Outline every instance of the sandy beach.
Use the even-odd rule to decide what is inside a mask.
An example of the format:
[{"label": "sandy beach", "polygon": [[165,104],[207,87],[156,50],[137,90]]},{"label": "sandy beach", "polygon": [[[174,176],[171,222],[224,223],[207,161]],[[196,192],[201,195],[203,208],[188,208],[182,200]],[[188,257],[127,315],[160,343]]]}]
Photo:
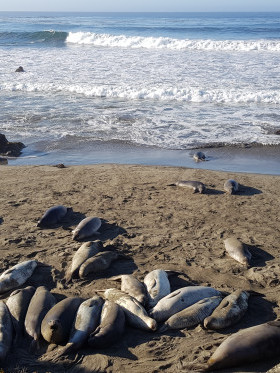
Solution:
[{"label": "sandy beach", "polygon": [[[121,274],[133,274],[141,281],[149,271],[160,268],[177,271],[183,273],[170,278],[171,290],[190,285],[211,286],[219,290],[230,292],[237,289],[251,290],[260,294],[250,295],[248,311],[238,324],[218,332],[210,332],[199,326],[190,330],[159,332],[146,332],[128,327],[121,340],[115,345],[105,350],[95,350],[85,347],[79,352],[79,362],[74,366],[69,358],[58,363],[42,362],[39,354],[29,354],[25,345],[11,351],[2,367],[5,372],[140,372],[191,372],[200,364],[205,363],[221,342],[229,335],[241,329],[279,318],[280,287],[279,274],[280,243],[279,204],[280,199],[279,176],[215,171],[177,167],[101,164],[85,166],[70,166],[59,168],[52,166],[0,166],[0,251],[0,268],[1,272],[24,260],[35,259],[52,267],[39,267],[25,285],[46,285],[59,300],[66,296],[89,297],[97,290],[121,286],[109,278]],[[99,276],[89,276],[87,280],[75,280],[70,284],[65,284],[65,273],[80,243],[72,241],[71,231],[84,217],[97,216],[102,219],[101,234],[95,237],[102,240],[105,247],[119,251],[127,257],[116,260],[106,272]],[[251,265],[248,269],[226,255],[223,240],[232,235],[240,238],[247,246],[252,254]],[[73,208],[73,212],[59,225],[51,229],[38,229],[36,223],[47,208],[60,204]],[[273,360],[260,362],[225,370],[229,372],[265,372],[280,362],[280,357]],[[203,182],[207,189],[205,194],[193,194],[191,190],[171,185],[179,180],[197,180]],[[232,177],[241,184],[241,191],[235,195],[227,195],[223,190],[224,181]],[[9,293],[0,298],[6,300]]]}]

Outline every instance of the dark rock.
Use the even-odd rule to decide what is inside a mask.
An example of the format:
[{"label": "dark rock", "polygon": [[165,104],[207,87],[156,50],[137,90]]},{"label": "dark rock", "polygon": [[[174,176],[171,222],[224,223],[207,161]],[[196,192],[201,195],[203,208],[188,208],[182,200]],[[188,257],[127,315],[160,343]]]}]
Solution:
[{"label": "dark rock", "polygon": [[277,130],[275,133],[275,135],[280,135],[280,130]]},{"label": "dark rock", "polygon": [[6,158],[0,157],[0,165],[7,164],[8,164],[8,160]]},{"label": "dark rock", "polygon": [[26,147],[25,146],[23,143],[19,142],[10,142],[7,140],[5,135],[1,134],[0,135],[0,155],[16,157],[20,156],[22,149]]},{"label": "dark rock", "polygon": [[54,167],[61,168],[66,168],[66,166],[62,163],[54,165]]},{"label": "dark rock", "polygon": [[22,66],[20,66],[14,71],[17,72],[24,72],[24,70]]}]

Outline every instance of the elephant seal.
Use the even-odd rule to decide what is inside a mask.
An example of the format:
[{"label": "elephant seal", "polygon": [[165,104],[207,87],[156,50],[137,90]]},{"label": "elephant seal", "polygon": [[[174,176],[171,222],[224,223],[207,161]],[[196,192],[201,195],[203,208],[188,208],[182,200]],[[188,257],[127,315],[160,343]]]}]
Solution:
[{"label": "elephant seal", "polygon": [[3,362],[12,345],[13,331],[13,326],[9,310],[5,303],[1,300],[0,301],[0,362]]},{"label": "elephant seal", "polygon": [[234,259],[240,263],[247,266],[248,267],[252,256],[251,254],[244,244],[238,239],[234,237],[230,237],[225,240],[224,241],[225,248],[228,254]]},{"label": "elephant seal", "polygon": [[127,321],[131,326],[145,330],[151,331],[155,331],[157,327],[157,324],[155,320],[148,316],[147,312],[141,304],[134,298],[122,291],[117,289],[112,288],[106,290],[104,294],[105,298],[109,300],[113,301],[121,306],[126,316]]},{"label": "elephant seal", "polygon": [[240,330],[239,332],[233,334],[224,340],[214,353],[207,363],[208,364],[207,371],[228,368],[260,360],[270,359],[280,354],[280,321],[273,321],[267,323]]},{"label": "elephant seal", "polygon": [[26,282],[27,280],[32,274],[37,265],[38,264],[36,260],[27,260],[16,265],[3,272],[0,277],[0,294],[4,293],[8,291],[16,288],[20,286]]},{"label": "elephant seal", "polygon": [[146,275],[144,279],[144,283],[146,287],[148,295],[148,304],[150,308],[151,308],[156,305],[158,301],[167,295],[170,294],[171,289],[170,288],[170,284],[167,273],[163,270],[161,269],[157,269],[150,272]]},{"label": "elephant seal", "polygon": [[59,302],[50,309],[45,316],[42,321],[41,326],[41,333],[43,337],[47,342],[57,344],[59,345],[64,344],[68,341],[71,329],[77,310],[82,302],[82,298],[78,297],[71,297],[63,300]]},{"label": "elephant seal", "polygon": [[118,342],[124,331],[125,327],[125,315],[123,309],[117,303],[107,300],[106,300],[102,308],[100,325],[90,335],[88,339],[88,346],[95,348],[105,348],[110,346],[117,342]]},{"label": "elephant seal", "polygon": [[47,210],[46,211],[40,220],[38,221],[37,226],[42,228],[44,227],[48,227],[56,224],[60,222],[67,213],[68,212],[73,210],[62,205],[58,205],[52,207]]},{"label": "elephant seal", "polygon": [[34,295],[35,289],[33,286],[28,286],[23,289],[19,289],[12,292],[7,300],[6,305],[10,312],[11,318],[16,335],[14,340],[14,344],[18,344],[23,337],[24,327],[24,322],[29,304],[33,295]]},{"label": "elephant seal", "polygon": [[117,259],[119,256],[119,254],[113,251],[103,251],[88,259],[80,266],[79,271],[79,276],[81,279],[86,278],[86,276],[90,273],[98,273],[103,271],[109,267],[113,261]]},{"label": "elephant seal", "polygon": [[239,186],[238,182],[234,181],[236,180],[230,179],[226,181],[225,181],[224,185],[224,189],[227,193],[232,194],[233,194],[239,191]]},{"label": "elephant seal", "polygon": [[177,290],[164,297],[150,310],[149,314],[158,322],[165,321],[170,317],[176,313],[181,311],[184,309],[205,298],[215,296],[219,296],[222,294],[217,290],[211,287],[199,286],[187,286],[189,287],[184,287]]},{"label": "elephant seal", "polygon": [[204,153],[200,151],[196,152],[195,152],[193,156],[193,159],[197,162],[201,161],[205,161],[206,159],[206,157]]},{"label": "elephant seal", "polygon": [[231,294],[225,297],[211,315],[204,320],[204,327],[208,329],[219,330],[230,326],[238,322],[244,315],[248,307],[248,303],[249,293],[245,291],[240,290],[236,290]]},{"label": "elephant seal", "polygon": [[216,296],[212,297],[205,298],[186,308],[170,317],[163,325],[160,330],[161,332],[170,329],[181,329],[194,327],[200,323],[213,312],[214,309],[219,305],[222,300],[222,296]]},{"label": "elephant seal", "polygon": [[77,277],[78,277],[78,273],[81,265],[88,259],[92,257],[98,253],[103,247],[103,243],[99,240],[95,240],[97,241],[90,241],[83,243],[80,247],[75,253],[72,259],[71,267],[67,270],[66,275],[66,282],[70,282],[72,278]]},{"label": "elephant seal", "polygon": [[56,304],[56,300],[54,296],[48,290],[45,286],[39,286],[36,290],[29,304],[26,315],[25,320],[25,329],[27,333],[33,340],[30,346],[31,351],[39,347],[39,343],[41,335],[41,324],[43,319],[49,310]]},{"label": "elephant seal", "polygon": [[189,188],[193,189],[193,193],[195,193],[197,192],[201,194],[204,193],[205,189],[205,185],[201,182],[197,181],[179,181],[175,183],[177,184],[175,185],[182,187]]},{"label": "elephant seal", "polygon": [[100,232],[97,232],[101,225],[101,220],[97,217],[89,217],[84,219],[83,219],[78,225],[72,232],[73,236],[71,237],[75,240],[80,240],[84,239]]},{"label": "elephant seal", "polygon": [[142,282],[141,282],[133,275],[122,275],[111,278],[113,280],[121,280],[121,291],[122,291],[128,294],[133,297],[139,302],[143,305],[145,306],[145,305],[147,301],[147,292],[145,287]]}]

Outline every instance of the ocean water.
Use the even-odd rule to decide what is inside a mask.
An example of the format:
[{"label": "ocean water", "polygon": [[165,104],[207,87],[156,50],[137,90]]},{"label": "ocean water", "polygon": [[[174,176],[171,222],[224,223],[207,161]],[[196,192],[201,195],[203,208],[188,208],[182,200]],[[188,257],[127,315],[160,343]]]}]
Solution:
[{"label": "ocean water", "polygon": [[[21,141],[28,145],[25,151],[27,163],[40,155],[40,162],[47,163],[56,154],[64,152],[69,162],[91,163],[89,153],[101,146],[103,150],[110,149],[118,144],[120,149],[160,149],[165,152],[182,151],[200,147],[251,144],[280,145],[280,136],[275,134],[280,127],[280,13],[52,13],[0,12],[0,132],[4,133],[10,141]],[[25,73],[16,73],[15,69],[20,65],[24,67]]]}]

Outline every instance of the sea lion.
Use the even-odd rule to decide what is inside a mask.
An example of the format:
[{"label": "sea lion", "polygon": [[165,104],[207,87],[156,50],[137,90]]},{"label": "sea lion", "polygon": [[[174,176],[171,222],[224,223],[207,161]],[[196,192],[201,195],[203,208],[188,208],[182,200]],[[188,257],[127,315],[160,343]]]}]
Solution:
[{"label": "sea lion", "polygon": [[145,287],[142,282],[141,282],[133,275],[129,274],[127,275],[122,275],[111,278],[113,280],[121,280],[121,291],[125,292],[126,293],[133,297],[139,302],[143,305],[145,306],[145,305],[147,301],[147,292]]},{"label": "sea lion", "polygon": [[27,260],[16,265],[3,272],[0,277],[0,294],[4,293],[8,291],[16,288],[20,286],[26,282],[27,280],[32,274],[37,265],[38,264],[36,260]]},{"label": "sea lion", "polygon": [[80,240],[91,236],[95,234],[97,234],[100,232],[97,232],[101,225],[101,220],[97,217],[90,217],[83,219],[78,225],[72,232],[73,234],[72,238],[75,240]]},{"label": "sea lion", "polygon": [[234,259],[240,263],[247,266],[248,267],[252,256],[251,254],[244,244],[238,239],[234,237],[230,237],[225,240],[224,241],[225,248],[228,254]]},{"label": "sea lion", "polygon": [[80,247],[75,253],[72,259],[71,267],[67,269],[66,276],[66,282],[69,282],[72,278],[77,277],[78,277],[78,273],[81,265],[88,259],[92,257],[98,253],[103,247],[103,243],[99,240],[95,240],[97,241],[91,241],[83,243]]},{"label": "sea lion", "polygon": [[201,161],[205,161],[206,159],[206,157],[204,153],[200,151],[196,152],[195,152],[193,156],[193,159],[197,162]]},{"label": "sea lion", "polygon": [[207,363],[208,365],[207,370],[210,371],[220,369],[228,368],[260,360],[270,359],[280,354],[280,321],[273,321],[241,330],[238,332],[233,334],[224,340],[214,353]]},{"label": "sea lion", "polygon": [[222,296],[215,296],[213,297],[209,297],[203,299],[175,314],[165,321],[163,325],[160,330],[161,332],[170,329],[181,329],[194,327],[200,323],[213,312],[214,309],[219,305],[222,300]]},{"label": "sea lion", "polygon": [[23,336],[24,326],[24,322],[28,307],[31,299],[34,294],[35,290],[34,286],[28,286],[23,289],[19,289],[12,292],[7,300],[6,304],[10,312],[11,318],[15,332],[16,336],[15,335],[14,343],[16,344],[20,341]]},{"label": "sea lion", "polygon": [[13,333],[13,326],[9,310],[5,303],[1,300],[0,301],[0,362],[2,362],[5,358],[10,349],[12,343]]},{"label": "sea lion", "polygon": [[148,295],[148,304],[150,308],[151,308],[156,305],[158,301],[167,295],[170,294],[171,289],[170,288],[170,284],[167,273],[163,270],[161,269],[157,269],[150,272],[146,275],[144,279],[144,283],[146,287]]},{"label": "sea lion", "polygon": [[150,311],[149,313],[157,322],[165,321],[170,317],[176,313],[192,305],[202,299],[209,297],[216,296],[220,296],[221,294],[219,291],[211,287],[199,286],[187,286],[174,291],[160,300]]},{"label": "sea lion", "polygon": [[62,300],[52,307],[47,313],[43,319],[41,325],[41,333],[43,337],[47,342],[57,344],[59,345],[64,344],[68,341],[71,329],[77,310],[82,302],[82,298],[78,297],[71,297]]},{"label": "sea lion", "polygon": [[44,227],[48,227],[54,225],[58,223],[64,218],[67,213],[68,212],[73,210],[62,205],[58,205],[52,207],[47,210],[46,211],[40,220],[38,221],[37,226],[42,228]]},{"label": "sea lion", "polygon": [[231,179],[230,179],[226,181],[225,181],[224,185],[224,189],[227,193],[232,194],[233,194],[239,191],[239,185],[235,180]]},{"label": "sea lion", "polygon": [[193,189],[193,193],[195,193],[197,192],[201,194],[204,193],[205,189],[205,185],[201,182],[197,181],[179,181],[175,183],[177,186],[189,188]]},{"label": "sea lion", "polygon": [[247,310],[248,304],[249,293],[245,291],[240,290],[236,290],[231,294],[225,297],[211,315],[204,320],[204,327],[208,329],[218,330],[224,328],[228,327],[238,322],[243,316]]},{"label": "sea lion", "polygon": [[56,304],[56,300],[52,293],[51,294],[45,286],[39,286],[36,290],[32,298],[28,307],[25,319],[25,329],[28,335],[33,338],[30,346],[31,350],[39,347],[39,343],[41,335],[41,324],[43,319],[49,310]]},{"label": "sea lion", "polygon": [[110,346],[117,342],[123,334],[125,327],[125,315],[123,309],[117,303],[107,300],[106,300],[102,308],[100,325],[90,335],[88,339],[88,346],[95,348],[105,348]]},{"label": "sea lion", "polygon": [[157,324],[155,320],[148,316],[147,312],[144,308],[137,300],[126,293],[122,291],[117,289],[112,288],[106,290],[104,294],[105,298],[109,300],[113,301],[121,306],[126,316],[127,321],[131,326],[145,330],[151,331],[155,331],[157,327]]},{"label": "sea lion", "polygon": [[119,256],[118,252],[112,251],[103,251],[88,259],[80,266],[79,271],[79,276],[81,279],[86,278],[86,276],[90,273],[98,273],[103,271],[109,267],[113,261],[117,259]]}]

